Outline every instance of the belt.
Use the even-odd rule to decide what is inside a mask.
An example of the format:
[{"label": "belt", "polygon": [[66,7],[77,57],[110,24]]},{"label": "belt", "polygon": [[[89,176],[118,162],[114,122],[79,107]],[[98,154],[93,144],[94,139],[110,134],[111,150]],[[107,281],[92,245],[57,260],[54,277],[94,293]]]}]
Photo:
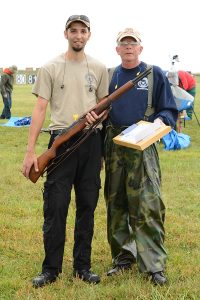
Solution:
[{"label": "belt", "polygon": [[60,135],[68,130],[65,128],[64,129],[52,130],[50,130],[50,134],[53,135]]},{"label": "belt", "polygon": [[131,125],[117,125],[111,124],[113,123],[109,120],[107,124],[107,127],[110,127],[115,130],[121,130],[122,131],[129,127]]}]

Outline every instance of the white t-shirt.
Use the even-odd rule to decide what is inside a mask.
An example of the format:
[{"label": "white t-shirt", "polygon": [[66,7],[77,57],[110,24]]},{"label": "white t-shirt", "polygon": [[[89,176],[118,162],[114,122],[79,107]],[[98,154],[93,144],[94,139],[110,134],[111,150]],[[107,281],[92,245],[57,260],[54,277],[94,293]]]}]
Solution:
[{"label": "white t-shirt", "polygon": [[65,55],[61,54],[43,66],[39,71],[37,75],[37,79],[34,85],[32,93],[49,101],[50,105],[51,120],[50,129],[52,130],[69,127],[74,121],[95,106],[99,100],[108,95],[108,75],[107,68],[99,61],[87,55],[87,59],[78,62],[69,60],[65,60]]}]

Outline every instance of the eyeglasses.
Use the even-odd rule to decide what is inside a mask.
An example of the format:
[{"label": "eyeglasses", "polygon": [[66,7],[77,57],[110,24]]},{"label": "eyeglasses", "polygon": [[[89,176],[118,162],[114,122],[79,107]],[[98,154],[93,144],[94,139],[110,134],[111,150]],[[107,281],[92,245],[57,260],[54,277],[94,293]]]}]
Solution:
[{"label": "eyeglasses", "polygon": [[133,46],[140,45],[140,43],[138,42],[130,41],[132,42],[123,41],[122,42],[118,42],[118,46],[126,46],[130,45]]}]

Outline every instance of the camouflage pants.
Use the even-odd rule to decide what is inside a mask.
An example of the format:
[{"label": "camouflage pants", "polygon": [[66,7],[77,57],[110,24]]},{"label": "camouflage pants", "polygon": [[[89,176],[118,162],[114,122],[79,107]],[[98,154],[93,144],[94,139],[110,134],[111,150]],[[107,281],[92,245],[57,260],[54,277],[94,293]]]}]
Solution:
[{"label": "camouflage pants", "polygon": [[164,229],[165,207],[162,201],[160,188],[161,180],[161,175],[158,154],[154,144],[143,151],[141,151],[117,145],[113,143],[112,138],[120,133],[121,129],[115,129],[110,126],[107,129],[105,143],[105,168],[106,172],[105,185],[105,196],[107,208],[107,229],[108,239],[114,264],[120,264],[120,257],[122,258],[122,262],[128,260],[136,254],[133,241],[135,241],[137,250],[137,261],[138,267],[141,272],[155,272],[163,270],[165,266],[167,254],[164,248]]}]

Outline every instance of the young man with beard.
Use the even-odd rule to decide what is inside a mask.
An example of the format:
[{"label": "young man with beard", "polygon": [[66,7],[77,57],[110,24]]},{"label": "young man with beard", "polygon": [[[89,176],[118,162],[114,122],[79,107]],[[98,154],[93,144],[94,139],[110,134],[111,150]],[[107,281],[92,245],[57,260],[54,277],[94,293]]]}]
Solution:
[{"label": "young man with beard", "polygon": [[[73,261],[73,275],[89,283],[100,283],[100,277],[91,271],[91,248],[94,226],[94,212],[98,201],[100,185],[101,153],[101,139],[100,128],[97,128],[81,146],[75,151],[49,174],[47,172],[47,179],[44,185],[44,190],[43,194],[44,202],[44,222],[43,229],[45,256],[42,267],[42,273],[33,280],[33,287],[41,287],[56,280],[58,276],[62,271],[62,266],[66,233],[66,221],[71,195],[72,186],[75,191],[76,212],[74,236]],[[36,82],[33,89],[33,94],[37,95],[37,102],[34,109],[29,134],[27,152],[24,159],[22,172],[28,179],[31,166],[34,164],[35,170],[38,170],[37,160],[35,152],[35,148],[36,142],[44,121],[48,103],[50,104],[51,122],[49,127],[51,135],[49,143],[50,148],[55,138],[70,126],[76,119],[96,105],[99,99],[105,97],[108,93],[108,76],[106,67],[101,63],[95,59],[85,54],[84,49],[91,35],[90,28],[90,22],[87,16],[83,15],[71,15],[66,23],[64,35],[68,43],[68,50],[43,66],[38,73]],[[58,151],[57,156],[62,155],[70,145],[76,141],[83,132],[77,134],[66,143],[62,144]],[[92,114],[88,114],[87,119],[88,123],[92,123]]]}]

